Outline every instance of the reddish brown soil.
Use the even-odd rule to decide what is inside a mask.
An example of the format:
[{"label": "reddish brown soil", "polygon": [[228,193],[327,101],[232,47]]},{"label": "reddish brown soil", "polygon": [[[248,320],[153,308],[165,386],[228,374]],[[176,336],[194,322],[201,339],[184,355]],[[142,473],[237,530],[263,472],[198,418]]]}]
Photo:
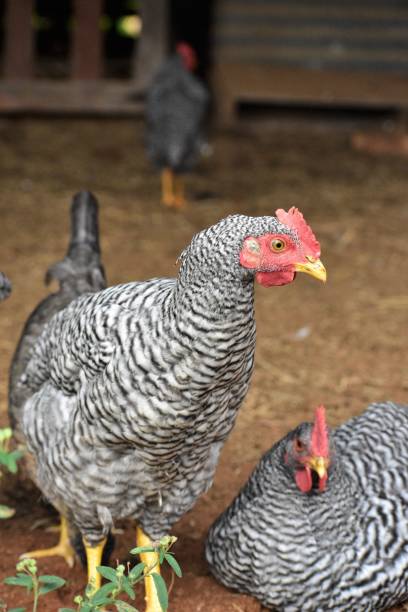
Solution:
[{"label": "reddish brown soil", "polygon": [[[6,422],[6,383],[8,364],[25,319],[40,298],[47,294],[42,282],[48,265],[62,257],[67,239],[69,202],[73,193],[84,186],[94,191],[101,203],[102,250],[110,284],[176,273],[175,259],[194,233],[230,213],[271,214],[278,207],[299,206],[319,237],[329,278],[326,286],[300,274],[292,286],[268,290],[257,287],[256,304],[258,331],[255,374],[250,392],[222,456],[214,486],[173,529],[179,540],[174,548],[186,575],[174,583],[170,609],[175,612],[255,612],[261,608],[255,600],[226,591],[211,578],[203,558],[203,540],[209,524],[234,496],[263,452],[288,429],[309,416],[317,403],[325,402],[333,426],[364,409],[371,400],[408,401],[407,355],[408,289],[406,266],[408,259],[408,176],[406,159],[374,157],[350,149],[346,135],[306,133],[214,134],[214,153],[187,182],[192,204],[181,215],[160,207],[158,180],[145,160],[142,142],[142,128],[131,121],[4,121],[0,124],[1,218],[0,267],[14,282],[14,295],[0,307],[0,354],[2,423]],[[20,552],[53,544],[57,535],[32,528],[38,519],[48,515],[35,494],[18,495],[17,484],[8,502],[17,508],[16,518],[1,523],[0,578],[12,574]],[[58,559],[39,561],[41,573],[55,573],[70,581],[64,589],[45,598],[40,610],[47,612],[72,604],[73,597],[84,588],[85,578],[79,563],[72,572]],[[124,525],[125,533],[118,536],[113,559],[124,560],[134,543],[131,525]],[[0,587],[0,596],[11,606],[26,603],[16,589]],[[204,192],[214,197],[199,198]]]}]

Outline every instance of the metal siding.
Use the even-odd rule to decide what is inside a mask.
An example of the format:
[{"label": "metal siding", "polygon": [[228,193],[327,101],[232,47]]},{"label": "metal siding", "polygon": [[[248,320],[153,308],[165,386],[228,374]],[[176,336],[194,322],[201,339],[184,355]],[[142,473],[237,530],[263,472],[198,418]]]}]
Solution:
[{"label": "metal siding", "polygon": [[340,0],[336,3],[328,0],[217,0],[214,33],[214,51],[216,61],[262,64],[320,69],[384,71],[398,73],[408,73],[408,0]]}]

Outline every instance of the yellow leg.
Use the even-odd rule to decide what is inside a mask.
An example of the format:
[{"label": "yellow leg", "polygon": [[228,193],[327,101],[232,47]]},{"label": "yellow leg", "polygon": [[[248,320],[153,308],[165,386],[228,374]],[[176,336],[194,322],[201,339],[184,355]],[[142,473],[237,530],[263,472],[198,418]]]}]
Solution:
[{"label": "yellow leg", "polygon": [[185,194],[184,187],[184,181],[183,177],[179,175],[174,177],[174,207],[180,209],[184,208],[186,204]]},{"label": "yellow leg", "polygon": [[24,554],[19,558],[43,558],[51,556],[63,556],[69,567],[73,567],[75,560],[75,553],[70,543],[68,529],[68,523],[65,517],[61,516],[60,538],[58,544],[55,546],[47,549],[30,551]]},{"label": "yellow leg", "polygon": [[170,168],[164,168],[161,175],[162,193],[162,203],[166,206],[170,207],[174,206],[174,174]]},{"label": "yellow leg", "polygon": [[83,543],[85,548],[87,561],[88,575],[88,584],[92,586],[94,592],[101,587],[101,575],[97,572],[96,568],[101,565],[102,558],[103,552],[107,539],[105,537],[98,545],[94,546],[89,545],[83,537]]},{"label": "yellow leg", "polygon": [[[145,612],[163,612],[159,602],[153,578],[150,576],[144,578],[145,586],[145,595],[146,607]],[[151,571],[160,575],[159,556],[157,552],[146,552],[140,554],[141,561],[145,563],[147,568],[155,567]],[[152,543],[150,539],[143,531],[140,527],[137,527],[136,534],[136,540],[137,546],[151,546]]]}]

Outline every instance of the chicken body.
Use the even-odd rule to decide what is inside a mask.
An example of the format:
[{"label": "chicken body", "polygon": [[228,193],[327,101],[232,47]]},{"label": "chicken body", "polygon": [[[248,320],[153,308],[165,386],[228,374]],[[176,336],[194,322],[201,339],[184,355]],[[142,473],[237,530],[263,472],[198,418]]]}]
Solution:
[{"label": "chicken body", "polygon": [[192,168],[198,157],[202,143],[202,125],[208,107],[209,97],[208,91],[202,82],[184,66],[182,58],[177,53],[166,61],[158,72],[149,89],[147,99],[146,112],[148,127],[147,141],[149,158],[160,169],[169,168],[176,173],[186,172]]},{"label": "chicken body", "polygon": [[21,438],[21,411],[32,394],[31,388],[20,381],[23,376],[31,357],[31,353],[34,345],[46,325],[56,313],[61,310],[77,297],[85,293],[94,292],[106,287],[105,273],[100,260],[100,254],[98,228],[98,205],[96,200],[90,192],[83,191],[74,196],[71,211],[71,238],[66,258],[50,267],[45,277],[46,285],[54,279],[60,284],[57,292],[51,294],[39,303],[28,319],[23,330],[11,364],[9,386],[9,417],[16,434]]},{"label": "chicken body", "polygon": [[408,598],[408,447],[406,442],[408,427],[408,407],[387,402],[371,405],[362,415],[352,419],[331,433],[331,458],[325,490],[319,492],[315,485],[309,494],[302,493],[296,485],[293,470],[287,463],[288,449],[296,436],[311,426],[304,424],[275,445],[261,460],[247,483],[227,510],[219,517],[210,530],[206,545],[206,556],[212,572],[224,585],[254,595],[267,607],[287,612],[312,612],[341,611],[366,612],[384,610]]},{"label": "chicken body", "polygon": [[[156,539],[167,533],[174,522],[188,510],[211,483],[221,447],[233,425],[240,405],[247,392],[253,365],[255,341],[254,304],[254,279],[258,274],[262,285],[285,284],[294,280],[295,261],[316,276],[316,266],[322,264],[307,253],[319,256],[319,245],[299,212],[294,209],[287,213],[278,210],[287,225],[272,217],[231,216],[196,235],[181,257],[181,269],[177,279],[159,279],[122,285],[80,297],[52,317],[32,346],[27,364],[16,381],[11,411],[35,463],[34,478],[48,499],[77,527],[88,544],[95,547],[109,531],[115,518],[135,517],[149,537]],[[283,244],[288,253],[280,253]],[[270,241],[277,232],[280,238]]]}]

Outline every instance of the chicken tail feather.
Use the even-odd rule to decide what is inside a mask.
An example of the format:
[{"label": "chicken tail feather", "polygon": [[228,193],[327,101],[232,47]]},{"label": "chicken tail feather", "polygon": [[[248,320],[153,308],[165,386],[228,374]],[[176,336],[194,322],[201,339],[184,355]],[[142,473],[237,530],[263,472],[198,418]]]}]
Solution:
[{"label": "chicken tail feather", "polygon": [[71,208],[71,237],[66,256],[63,260],[51,266],[46,273],[45,280],[47,285],[53,280],[57,280],[61,286],[65,284],[77,284],[80,278],[83,286],[78,292],[79,294],[87,291],[96,291],[102,289],[106,286],[106,282],[104,270],[100,260],[99,232],[98,221],[98,202],[91,192],[81,191],[74,196]]}]

